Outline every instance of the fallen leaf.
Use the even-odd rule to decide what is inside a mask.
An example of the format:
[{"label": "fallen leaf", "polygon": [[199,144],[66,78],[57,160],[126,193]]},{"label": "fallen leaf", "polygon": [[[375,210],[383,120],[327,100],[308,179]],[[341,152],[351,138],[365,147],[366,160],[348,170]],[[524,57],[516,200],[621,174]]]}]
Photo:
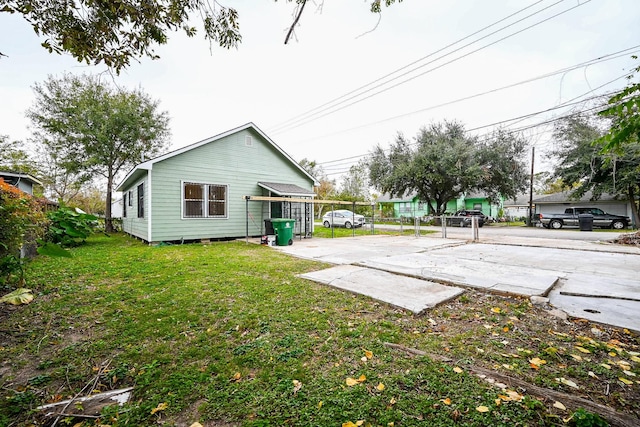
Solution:
[{"label": "fallen leaf", "polygon": [[640,363],[640,357],[633,355],[630,358],[631,360],[635,362]]},{"label": "fallen leaf", "polygon": [[612,351],[613,352],[609,352],[608,355],[612,357],[616,357],[617,355],[617,353],[616,353]]},{"label": "fallen leaf", "polygon": [[353,386],[359,383],[358,382],[356,379],[349,377],[346,380],[346,385],[349,386]]},{"label": "fallen leaf", "polygon": [[600,366],[604,367],[606,369],[610,370],[611,368],[611,366],[610,365],[605,363],[601,363]]},{"label": "fallen leaf", "polygon": [[393,405],[397,402],[395,398],[391,398],[390,402],[388,402],[392,405]]},{"label": "fallen leaf", "polygon": [[560,401],[556,401],[553,405],[553,407],[554,407],[561,410],[566,410],[565,404],[564,406]]},{"label": "fallen leaf", "polygon": [[431,318],[428,319],[428,320],[431,325],[434,326],[438,323],[437,322]]},{"label": "fallen leaf", "polygon": [[581,352],[586,354],[590,354],[591,352],[591,351],[587,349],[580,346],[575,346],[576,349]]},{"label": "fallen leaf", "polygon": [[367,362],[368,360],[366,356],[363,356],[361,359],[362,362]]},{"label": "fallen leaf", "polygon": [[373,356],[373,352],[370,351],[365,349],[364,352],[365,356],[367,359],[371,359]]},{"label": "fallen leaf", "polygon": [[445,398],[447,399],[440,399],[440,401],[446,405],[451,405],[452,402],[450,398]]},{"label": "fallen leaf", "polygon": [[628,376],[635,377],[636,375],[635,373],[628,370],[624,370],[623,373]]},{"label": "fallen leaf", "polygon": [[574,382],[570,380],[565,379],[564,377],[559,377],[561,378],[555,378],[555,380],[561,383],[571,387],[574,388],[579,389],[579,386]]},{"label": "fallen leaf", "polygon": [[385,387],[383,383],[379,383],[376,387],[376,388],[378,391],[382,391],[386,388]]},{"label": "fallen leaf", "polygon": [[624,361],[619,361],[618,360],[617,365],[624,370],[630,370],[631,368],[630,364],[628,362]]},{"label": "fallen leaf", "polygon": [[292,382],[294,387],[293,390],[294,394],[295,394],[301,389],[303,384],[299,381],[294,379]]},{"label": "fallen leaf", "polygon": [[321,409],[323,405],[323,401],[319,401],[317,406],[319,410],[320,409]]},{"label": "fallen leaf", "polygon": [[459,374],[460,373],[464,372],[463,371],[461,368],[456,366],[456,367],[453,368],[453,371]]},{"label": "fallen leaf", "polygon": [[167,409],[168,405],[166,402],[162,402],[164,403],[157,404],[159,405],[155,408],[151,410],[151,415],[152,415],[160,411]]},{"label": "fallen leaf", "polygon": [[513,370],[513,366],[509,364],[502,364],[503,367],[509,370]]},{"label": "fallen leaf", "polygon": [[203,427],[203,425],[202,424],[198,422],[194,422],[194,423],[189,426],[192,427]]},{"label": "fallen leaf", "polygon": [[486,406],[479,406],[475,409],[479,412],[484,413],[489,412],[489,408]]},{"label": "fallen leaf", "polygon": [[18,288],[12,292],[0,298],[0,302],[6,302],[13,305],[27,304],[31,302],[34,298],[33,294],[32,294],[30,289]]},{"label": "fallen leaf", "polygon": [[627,385],[632,385],[633,383],[633,381],[631,381],[623,377],[619,377],[618,379],[622,382]]},{"label": "fallen leaf", "polygon": [[578,355],[574,354],[569,355],[575,360],[578,361],[582,361],[582,357]]},{"label": "fallen leaf", "polygon": [[547,363],[546,360],[541,359],[537,357],[530,359],[529,361],[532,367],[535,366],[536,368],[534,369],[538,369],[541,365],[543,365]]},{"label": "fallen leaf", "polygon": [[496,313],[501,313],[501,309],[498,307],[493,307],[492,309],[491,307],[491,312]]},{"label": "fallen leaf", "polygon": [[233,377],[233,379],[237,381],[240,380],[241,376],[241,373],[240,372],[236,372]]},{"label": "fallen leaf", "polygon": [[362,375],[356,380],[360,383],[364,382],[365,380],[366,382],[366,376],[364,375]]},{"label": "fallen leaf", "polygon": [[600,379],[599,378],[594,372],[590,371],[589,370],[588,374],[591,378],[592,377],[596,379]]},{"label": "fallen leaf", "polygon": [[507,390],[506,393],[509,397],[509,400],[519,402],[524,399],[524,396],[520,394],[513,390]]},{"label": "fallen leaf", "polygon": [[493,327],[492,325],[484,324],[483,326],[487,329],[492,329]]},{"label": "fallen leaf", "polygon": [[504,326],[502,330],[504,331],[502,332],[507,332],[509,331],[509,327],[508,326]]}]

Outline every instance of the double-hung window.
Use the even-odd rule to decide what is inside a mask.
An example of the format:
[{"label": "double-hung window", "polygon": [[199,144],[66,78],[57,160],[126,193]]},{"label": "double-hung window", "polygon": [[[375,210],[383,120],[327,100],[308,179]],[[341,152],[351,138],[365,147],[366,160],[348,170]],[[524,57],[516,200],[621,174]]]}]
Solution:
[{"label": "double-hung window", "polygon": [[144,184],[142,183],[138,185],[137,190],[138,199],[137,201],[138,203],[137,208],[138,218],[144,218]]},{"label": "double-hung window", "polygon": [[183,182],[183,218],[227,218],[227,196],[228,190],[226,185],[206,184],[201,183]]}]

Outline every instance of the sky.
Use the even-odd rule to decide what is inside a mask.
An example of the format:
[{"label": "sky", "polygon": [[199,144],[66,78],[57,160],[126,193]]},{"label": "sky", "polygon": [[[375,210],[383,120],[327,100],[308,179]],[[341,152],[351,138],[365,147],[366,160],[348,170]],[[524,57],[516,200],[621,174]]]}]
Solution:
[{"label": "sky", "polygon": [[168,44],[155,48],[160,60],[140,59],[119,75],[110,75],[104,66],[86,66],[65,55],[48,54],[28,23],[18,14],[0,13],[0,52],[8,56],[0,58],[0,134],[27,145],[31,132],[24,112],[34,105],[33,85],[65,72],[94,74],[101,73],[109,83],[131,89],[139,87],[160,103],[160,109],[170,113],[171,149],[177,149],[252,121],[297,162],[305,158],[318,162],[337,183],[348,168],[378,145],[388,147],[400,132],[412,139],[422,127],[445,120],[458,120],[473,134],[482,136],[498,126],[519,130],[536,150],[535,172],[552,168],[548,150],[553,144],[550,120],[584,107],[582,100],[622,89],[628,82],[624,78],[640,61],[630,57],[640,52],[640,6],[636,0],[446,0],[406,0],[383,9],[381,16],[369,12],[369,0],[310,0],[290,42],[284,46],[284,39],[292,22],[295,5],[283,1],[228,0],[221,3],[238,9],[243,40],[238,49],[226,50],[209,44],[201,35],[191,38],[172,32]]}]

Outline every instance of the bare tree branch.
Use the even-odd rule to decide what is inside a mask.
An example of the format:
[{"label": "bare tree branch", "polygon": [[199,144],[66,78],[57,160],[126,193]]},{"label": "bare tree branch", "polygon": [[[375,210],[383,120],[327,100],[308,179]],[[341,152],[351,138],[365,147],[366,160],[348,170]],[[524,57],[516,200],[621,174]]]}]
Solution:
[{"label": "bare tree branch", "polygon": [[290,28],[285,39],[284,44],[287,44],[290,38],[293,33],[294,29],[297,25],[306,4],[307,0],[303,0],[299,5],[298,11]]}]

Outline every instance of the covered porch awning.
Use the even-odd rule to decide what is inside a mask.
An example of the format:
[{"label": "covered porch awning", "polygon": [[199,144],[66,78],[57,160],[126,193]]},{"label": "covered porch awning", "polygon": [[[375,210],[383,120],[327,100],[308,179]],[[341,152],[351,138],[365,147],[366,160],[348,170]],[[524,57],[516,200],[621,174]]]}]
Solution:
[{"label": "covered porch awning", "polygon": [[298,197],[315,197],[315,193],[311,190],[306,189],[294,184],[279,183],[267,182],[258,182],[258,184],[261,188],[265,189],[270,192],[279,196]]}]

